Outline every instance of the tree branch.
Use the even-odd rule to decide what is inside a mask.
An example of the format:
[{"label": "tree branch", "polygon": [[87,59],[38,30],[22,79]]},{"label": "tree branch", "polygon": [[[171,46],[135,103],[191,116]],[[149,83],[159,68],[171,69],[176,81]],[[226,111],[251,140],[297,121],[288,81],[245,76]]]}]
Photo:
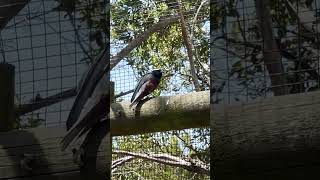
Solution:
[{"label": "tree branch", "polygon": [[270,11],[270,1],[260,0],[256,0],[256,10],[257,16],[259,20],[259,26],[260,30],[263,40],[263,57],[265,65],[269,73],[273,92],[275,96],[283,95],[289,93],[288,88],[286,85],[287,80],[284,73],[284,69],[282,65],[280,52],[277,46],[273,33],[272,27],[272,23]]},{"label": "tree branch", "polygon": [[120,97],[123,96],[124,96],[133,92],[134,92],[134,89],[124,92],[121,92],[113,97],[115,98],[115,99]]},{"label": "tree branch", "polygon": [[118,150],[114,150],[113,153],[119,155],[125,155],[130,157],[130,156],[159,163],[176,167],[179,167],[195,173],[204,174],[209,175],[210,171],[209,169],[209,165],[207,165],[204,163],[200,161],[195,162],[197,161],[190,159],[187,161],[179,157],[174,156],[167,154],[163,154],[165,153],[160,154],[148,153],[150,154],[142,153],[138,153],[123,151]]},{"label": "tree branch", "polygon": [[141,35],[134,39],[124,48],[114,56],[111,59],[111,69],[113,69],[124,57],[128,56],[131,51],[135,48],[139,46],[151,36],[152,34],[161,30],[163,30],[163,28],[172,24],[178,22],[179,17],[173,16],[172,16],[158,22],[141,34]]},{"label": "tree branch", "polygon": [[208,0],[202,0],[200,5],[199,6],[193,19],[192,25],[190,37],[191,41],[193,39],[194,27],[199,13],[202,7],[207,1]]},{"label": "tree branch", "polygon": [[[307,32],[302,32],[303,35],[313,39],[319,34],[320,34],[320,24],[316,22],[318,21],[317,20],[312,13],[313,13],[310,9],[306,8],[303,3],[296,4],[297,7],[298,5],[299,12],[297,9],[289,0],[285,0],[285,2],[287,5],[288,11],[290,12],[297,18],[298,22]],[[314,26],[313,23],[315,23],[315,27],[312,26]]]},{"label": "tree branch", "polygon": [[42,108],[62,101],[77,95],[77,90],[75,86],[74,88],[70,89],[54,95],[39,100],[35,100],[35,101],[28,104],[19,105],[16,109],[15,112],[17,116],[20,116],[25,114]]},{"label": "tree branch", "polygon": [[183,12],[181,5],[181,3],[177,0],[177,5],[179,10],[180,18],[181,27],[182,31],[182,35],[184,40],[184,42],[186,46],[189,60],[190,65],[190,69],[192,77],[193,85],[194,83],[195,89],[196,91],[200,91],[200,87],[196,74],[196,72],[193,59],[193,45],[190,40],[188,36],[186,25],[184,17]]},{"label": "tree branch", "polygon": [[112,162],[112,167],[111,165],[112,173],[114,173],[117,169],[117,168],[128,162],[129,162],[135,159],[135,157],[133,156],[125,156],[125,157],[118,159]]},{"label": "tree branch", "polygon": [[130,103],[128,102],[112,103],[110,111],[111,133],[114,136],[140,134],[154,132],[159,132],[182,129],[206,127],[209,127],[209,109],[210,105],[209,98],[209,91],[201,91],[185,94],[186,95],[168,96],[162,96],[140,102],[134,110],[129,107]]}]

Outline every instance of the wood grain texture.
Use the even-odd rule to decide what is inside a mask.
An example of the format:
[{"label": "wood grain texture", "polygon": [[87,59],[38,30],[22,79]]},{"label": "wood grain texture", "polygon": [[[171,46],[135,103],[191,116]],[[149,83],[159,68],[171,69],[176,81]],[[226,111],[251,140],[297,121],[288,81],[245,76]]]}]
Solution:
[{"label": "wood grain texture", "polygon": [[209,127],[210,111],[210,106],[209,91],[203,91],[199,92],[194,92],[183,95],[169,96],[164,96],[158,97],[139,103],[135,109],[129,109],[130,102],[115,103],[111,104],[110,116],[111,122],[111,133],[113,136],[124,135],[143,134],[141,133],[157,132],[183,129],[205,127]]},{"label": "wood grain texture", "polygon": [[[89,179],[84,176],[85,172],[81,174],[79,172],[80,168],[78,164],[73,161],[73,157],[71,149],[75,147],[79,147],[79,143],[73,144],[70,148],[63,152],[61,151],[60,142],[66,131],[62,128],[34,128],[36,129],[22,130],[16,130],[4,133],[0,133],[0,179],[5,178],[14,178],[39,179],[43,178],[54,179],[63,179],[64,176],[76,179]],[[96,174],[100,176],[103,172],[108,174],[109,169],[111,154],[110,134],[103,134],[104,131],[100,131],[96,134],[104,135],[102,142],[93,141],[92,140],[88,143],[92,149],[87,151],[86,157],[89,157],[92,166],[96,168],[100,173]],[[21,167],[22,154],[31,154],[35,156],[35,164],[32,171],[29,171]],[[97,179],[103,179],[101,178],[93,177]],[[106,174],[104,174],[104,178],[105,180]],[[96,163],[92,165],[92,162]]]},{"label": "wood grain texture", "polygon": [[212,106],[211,113],[212,141],[212,168],[215,179],[275,179],[304,179],[317,175],[320,168],[320,92],[306,93],[287,95],[258,100],[250,103],[242,104],[219,106]]}]

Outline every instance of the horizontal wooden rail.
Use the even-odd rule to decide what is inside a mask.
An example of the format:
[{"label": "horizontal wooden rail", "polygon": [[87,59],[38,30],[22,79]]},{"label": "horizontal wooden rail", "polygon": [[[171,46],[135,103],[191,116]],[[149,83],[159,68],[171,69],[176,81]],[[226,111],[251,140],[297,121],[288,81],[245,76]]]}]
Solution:
[{"label": "horizontal wooden rail", "polygon": [[235,179],[310,179],[314,176],[318,176],[320,166],[320,92],[315,92],[287,95],[257,100],[249,103],[241,103],[233,105],[222,105],[212,106],[211,112],[212,136],[211,142],[212,144],[211,158],[212,172],[215,179],[226,179],[230,180]]}]

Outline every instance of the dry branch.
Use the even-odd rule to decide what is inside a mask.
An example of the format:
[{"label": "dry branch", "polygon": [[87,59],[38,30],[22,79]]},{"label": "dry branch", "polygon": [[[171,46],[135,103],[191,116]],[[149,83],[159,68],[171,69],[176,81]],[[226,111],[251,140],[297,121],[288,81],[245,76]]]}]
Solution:
[{"label": "dry branch", "polygon": [[112,162],[112,167],[111,165],[112,172],[113,174],[116,170],[117,172],[117,168],[128,162],[129,162],[135,159],[135,157],[131,156],[126,156],[121,158],[120,158]]},{"label": "dry branch", "polygon": [[26,104],[19,105],[16,109],[15,112],[17,116],[20,116],[25,114],[42,108],[62,101],[72,97],[76,96],[77,92],[76,86],[75,88],[70,89],[54,95],[50,96],[46,98],[42,98],[41,100],[37,100],[33,102]]},{"label": "dry branch", "polygon": [[191,44],[191,40],[188,35],[186,24],[184,17],[184,13],[180,3],[179,0],[177,0],[177,2],[180,18],[181,27],[182,31],[182,35],[184,40],[185,45],[186,45],[188,57],[189,58],[190,68],[192,79],[196,91],[200,91],[200,87],[196,73],[196,70],[194,64],[193,54],[193,50],[194,48],[192,42]]},{"label": "dry branch", "polygon": [[163,153],[162,154],[148,153],[149,154],[143,153],[138,153],[123,151],[118,150],[114,150],[112,153],[114,154],[127,156],[128,160],[132,158],[129,157],[141,158],[142,159],[151,161],[166,165],[168,165],[176,167],[180,167],[189,171],[196,173],[209,175],[210,171],[209,170],[209,166],[202,162],[191,159],[186,160],[179,157],[178,157]]},{"label": "dry branch", "polygon": [[114,99],[121,97],[121,96],[125,96],[126,95],[134,92],[134,89],[124,92],[121,92],[113,97],[116,98]]}]

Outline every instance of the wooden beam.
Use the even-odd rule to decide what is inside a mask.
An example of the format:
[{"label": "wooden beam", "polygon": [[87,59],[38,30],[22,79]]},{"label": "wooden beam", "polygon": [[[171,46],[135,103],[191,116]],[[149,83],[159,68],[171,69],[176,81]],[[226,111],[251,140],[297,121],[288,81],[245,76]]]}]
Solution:
[{"label": "wooden beam", "polygon": [[[75,147],[79,147],[79,143],[74,144],[67,150],[63,152],[61,151],[60,142],[66,132],[64,128],[33,128],[35,129],[21,130],[16,130],[4,133],[0,133],[0,179],[23,177],[27,179],[39,179],[43,178],[48,179],[64,179],[66,176],[71,179],[86,179],[85,177],[81,176],[79,162],[75,162],[71,149]],[[95,157],[97,163],[103,164],[103,166],[93,166],[101,172],[100,174],[104,173],[111,155],[107,155],[106,152],[111,152],[108,141],[110,140],[110,136],[106,135],[101,143],[93,142],[89,143],[96,143],[97,150],[92,149],[87,152],[86,156],[91,158]],[[23,154],[32,155],[35,163],[31,166],[32,170],[28,170],[22,167]],[[103,135],[103,131],[101,131]]]},{"label": "wooden beam", "polygon": [[320,91],[315,92],[287,95],[258,100],[249,103],[223,106],[219,105],[213,105],[211,111],[212,149],[211,156],[213,164],[212,170],[215,179],[247,179],[310,179],[316,175],[317,176],[320,169]]},{"label": "wooden beam", "polygon": [[128,102],[115,103],[111,104],[110,116],[111,122],[111,132],[112,136],[127,135],[139,134],[152,132],[156,132],[185,129],[192,128],[209,127],[210,111],[209,91],[203,91],[190,93],[184,95],[156,97],[145,102],[139,103],[135,110],[129,108],[130,103]]},{"label": "wooden beam", "polygon": [[15,80],[15,67],[12,65],[4,63],[0,63],[0,132],[7,131],[8,131],[16,127],[14,111],[14,96],[15,88],[14,90]]}]

